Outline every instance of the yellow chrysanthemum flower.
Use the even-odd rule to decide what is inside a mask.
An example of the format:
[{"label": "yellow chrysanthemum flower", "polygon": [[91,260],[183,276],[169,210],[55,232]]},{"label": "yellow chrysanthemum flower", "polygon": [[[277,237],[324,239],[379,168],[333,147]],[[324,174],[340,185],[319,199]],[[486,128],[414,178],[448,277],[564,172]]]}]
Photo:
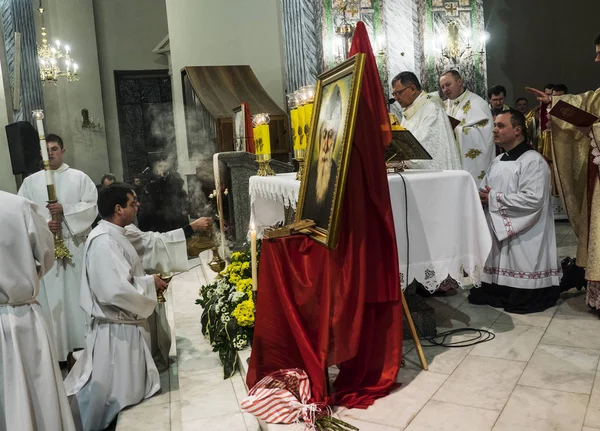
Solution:
[{"label": "yellow chrysanthemum flower", "polygon": [[236,318],[238,325],[243,326],[254,326],[254,304],[252,299],[249,299],[238,304],[234,311],[232,312],[232,316]]},{"label": "yellow chrysanthemum flower", "polygon": [[242,255],[242,253],[240,252],[233,252],[231,256],[231,258],[232,262],[236,262],[240,260]]}]

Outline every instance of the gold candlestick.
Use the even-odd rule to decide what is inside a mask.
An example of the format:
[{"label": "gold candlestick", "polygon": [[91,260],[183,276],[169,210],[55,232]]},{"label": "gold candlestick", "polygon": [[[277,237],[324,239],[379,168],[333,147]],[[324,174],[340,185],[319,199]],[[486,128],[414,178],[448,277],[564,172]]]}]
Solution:
[{"label": "gold candlestick", "polygon": [[[54,174],[50,167],[43,124],[44,115],[42,110],[34,110],[33,114],[38,130],[40,142],[40,151],[41,151],[46,178],[48,197],[48,203],[51,204],[58,203],[56,191],[54,183]],[[73,256],[65,244],[61,232],[53,233],[55,246],[55,259],[71,259]],[[57,214],[51,215],[52,220],[62,222],[61,216]]]},{"label": "gold candlestick", "polygon": [[301,181],[304,174],[305,160],[306,153],[306,149],[298,149],[294,151],[294,157],[298,162],[298,169],[297,173],[296,180]]},{"label": "gold candlestick", "polygon": [[272,169],[269,164],[270,159],[270,154],[257,154],[256,159],[259,165],[259,168],[257,174],[259,176],[270,176],[275,175],[275,173]]}]

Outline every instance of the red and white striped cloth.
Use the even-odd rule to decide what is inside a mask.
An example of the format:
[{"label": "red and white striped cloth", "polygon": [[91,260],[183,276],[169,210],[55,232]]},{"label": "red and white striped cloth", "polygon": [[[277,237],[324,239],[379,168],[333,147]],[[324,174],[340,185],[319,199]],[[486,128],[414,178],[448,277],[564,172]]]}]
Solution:
[{"label": "red and white striped cloth", "polygon": [[283,369],[272,373],[261,380],[249,391],[248,395],[241,403],[242,410],[252,414],[256,417],[270,423],[277,423],[290,424],[301,420],[313,426],[322,409],[316,404],[308,404],[311,397],[310,383],[307,374],[299,369]]}]

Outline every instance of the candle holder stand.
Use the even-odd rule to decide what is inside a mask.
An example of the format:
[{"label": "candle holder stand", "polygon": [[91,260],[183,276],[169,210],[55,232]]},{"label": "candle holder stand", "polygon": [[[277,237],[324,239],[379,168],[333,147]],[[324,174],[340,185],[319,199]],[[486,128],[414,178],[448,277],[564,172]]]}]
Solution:
[{"label": "candle holder stand", "polygon": [[259,167],[257,173],[258,176],[271,176],[275,175],[275,173],[269,164],[270,158],[271,160],[270,154],[257,154],[256,157]]}]

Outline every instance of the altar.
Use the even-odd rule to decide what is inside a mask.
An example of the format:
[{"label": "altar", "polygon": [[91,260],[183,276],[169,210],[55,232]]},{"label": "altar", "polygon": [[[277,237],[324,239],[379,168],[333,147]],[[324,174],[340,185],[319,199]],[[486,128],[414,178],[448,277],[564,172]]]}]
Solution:
[{"label": "altar", "polygon": [[[433,293],[449,275],[461,287],[472,284],[479,285],[484,265],[491,248],[491,236],[479,198],[477,188],[471,176],[465,171],[443,171],[412,170],[397,174],[388,174],[388,180],[397,240],[401,283],[404,288],[415,279]],[[254,176],[250,178],[249,189],[251,204],[251,220],[260,234],[264,228],[280,222],[289,223],[297,204],[300,182],[295,179],[295,173],[264,177]],[[470,280],[465,282],[464,273],[469,274]]]}]

